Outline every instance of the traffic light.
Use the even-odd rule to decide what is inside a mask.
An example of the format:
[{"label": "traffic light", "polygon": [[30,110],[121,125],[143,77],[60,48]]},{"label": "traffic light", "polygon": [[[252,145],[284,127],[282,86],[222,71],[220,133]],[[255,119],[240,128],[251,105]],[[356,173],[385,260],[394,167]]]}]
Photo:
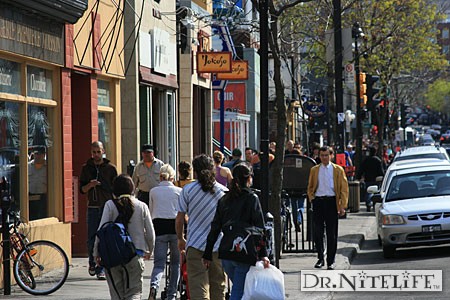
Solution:
[{"label": "traffic light", "polygon": [[375,97],[380,91],[380,89],[375,87],[375,83],[380,80],[379,76],[376,76],[368,74],[366,76],[367,94],[366,92],[367,98],[367,105],[369,109],[370,110],[371,110],[379,104],[381,99],[379,98],[375,98]]},{"label": "traffic light", "polygon": [[367,91],[366,78],[366,74],[364,73],[360,73],[359,76],[359,82],[360,88],[359,92],[360,102],[360,106],[363,107],[366,105],[367,101],[367,94],[366,96]]}]

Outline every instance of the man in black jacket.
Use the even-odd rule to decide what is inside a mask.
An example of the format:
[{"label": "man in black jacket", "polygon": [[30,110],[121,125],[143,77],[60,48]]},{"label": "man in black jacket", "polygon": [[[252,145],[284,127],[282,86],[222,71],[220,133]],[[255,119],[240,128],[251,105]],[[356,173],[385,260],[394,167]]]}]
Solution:
[{"label": "man in black jacket", "polygon": [[97,275],[98,280],[105,280],[106,278],[103,268],[96,266],[96,265],[93,255],[94,244],[97,230],[101,221],[104,205],[108,200],[112,199],[112,183],[117,175],[116,167],[107,159],[103,158],[104,150],[103,144],[99,141],[96,141],[91,144],[91,158],[83,165],[80,177],[80,192],[83,194],[88,194],[88,209],[87,216],[88,238],[87,242],[89,259],[89,274],[92,276]]},{"label": "man in black jacket", "polygon": [[[384,171],[382,162],[380,158],[376,154],[376,148],[370,146],[369,151],[369,156],[362,162],[361,166],[358,171],[357,175],[357,179],[364,182],[366,188],[372,185],[377,185],[376,177],[380,176],[384,176]],[[372,194],[366,194],[366,203],[367,211],[370,212],[372,204],[371,199]]]}]

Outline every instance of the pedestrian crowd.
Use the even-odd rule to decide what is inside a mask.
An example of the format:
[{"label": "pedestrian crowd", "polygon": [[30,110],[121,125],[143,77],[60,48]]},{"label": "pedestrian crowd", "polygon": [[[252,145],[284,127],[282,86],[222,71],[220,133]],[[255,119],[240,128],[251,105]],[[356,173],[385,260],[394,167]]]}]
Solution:
[{"label": "pedestrian crowd", "polygon": [[[264,232],[264,219],[258,197],[251,188],[253,176],[252,165],[256,153],[250,148],[246,149],[246,160],[241,160],[242,154],[241,149],[234,149],[230,160],[224,164],[224,155],[218,150],[211,157],[204,154],[196,156],[192,162],[181,161],[177,167],[178,177],[173,167],[157,158],[152,145],[141,145],[142,160],[138,162],[131,174],[118,174],[116,168],[107,158],[102,142],[96,141],[91,144],[91,156],[82,167],[80,178],[80,193],[88,195],[87,218],[89,266],[88,273],[100,280],[106,280],[109,288],[111,299],[141,299],[145,260],[153,256],[154,262],[151,274],[149,300],[154,300],[161,289],[161,279],[169,261],[168,283],[164,291],[166,300],[176,299],[183,263],[188,271],[186,281],[191,299],[225,299],[227,290],[226,278],[230,278],[232,285],[230,299],[242,299],[246,271],[260,259],[267,268],[270,263],[267,257]],[[101,258],[100,239],[96,232],[109,223],[122,223],[132,240],[137,254],[123,265],[103,267]],[[252,239],[241,234],[252,227]],[[230,226],[236,230],[226,232]]]},{"label": "pedestrian crowd", "polygon": [[[82,167],[80,178],[80,193],[88,195],[87,219],[89,266],[88,271],[90,275],[107,281],[112,299],[141,299],[144,268],[144,261],[153,255],[154,263],[151,274],[149,300],[154,300],[161,289],[161,279],[167,267],[170,269],[164,291],[166,299],[176,299],[180,279],[185,280],[191,299],[224,299],[227,291],[226,277],[230,278],[232,285],[230,299],[242,299],[246,275],[252,265],[261,260],[265,267],[269,266],[264,219],[258,196],[251,187],[258,183],[256,174],[261,168],[261,153],[249,147],[245,148],[244,157],[241,149],[233,149],[231,158],[227,162],[223,153],[217,150],[210,156],[203,154],[196,156],[191,162],[181,161],[177,167],[178,175],[173,167],[157,158],[152,145],[141,145],[141,159],[130,175],[118,174],[116,168],[106,157],[103,145],[99,140],[91,144],[91,156]],[[328,269],[334,269],[337,241],[339,217],[344,215],[348,200],[348,183],[344,168],[336,164],[333,148],[314,144],[307,153],[299,144],[288,140],[283,155],[309,156],[316,164],[310,171],[306,197],[304,194],[292,195],[285,204],[292,208],[295,230],[300,231],[306,199],[310,202],[313,209],[314,239],[318,252],[318,260],[314,267],[320,268],[327,264]],[[103,267],[98,247],[99,241],[96,233],[105,223],[122,221],[133,241],[137,255],[124,265],[107,269]],[[389,160],[388,148],[384,148],[382,159],[375,155],[374,149],[370,148],[370,153],[357,177],[371,184],[381,175]],[[354,159],[353,146],[349,143],[345,152],[346,164],[352,166]],[[269,145],[269,164],[273,163],[276,153],[276,143],[272,141]],[[327,241],[325,250],[323,241],[325,231]],[[183,278],[183,266],[187,271],[187,278]],[[123,281],[125,271],[128,279]]]}]

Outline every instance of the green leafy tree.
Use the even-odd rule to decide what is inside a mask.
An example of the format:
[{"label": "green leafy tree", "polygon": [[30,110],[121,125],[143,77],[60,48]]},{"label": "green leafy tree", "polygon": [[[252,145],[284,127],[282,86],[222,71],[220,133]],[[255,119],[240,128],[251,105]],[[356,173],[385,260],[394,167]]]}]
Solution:
[{"label": "green leafy tree", "polygon": [[441,79],[443,80],[436,80],[433,84],[429,85],[428,89],[425,95],[426,100],[426,104],[429,105],[432,110],[443,112],[447,112],[450,111],[450,84],[447,80]]},{"label": "green leafy tree", "polygon": [[[378,138],[382,143],[385,119],[389,117],[389,112],[396,108],[402,95],[395,93],[401,89],[396,84],[424,90],[424,86],[439,77],[448,65],[436,42],[437,32],[436,25],[444,16],[438,12],[437,6],[431,1],[425,0],[357,0],[342,0],[342,16],[343,28],[349,28],[357,21],[365,34],[359,48],[360,52],[360,70],[367,73],[380,76],[380,82],[386,88],[381,91],[381,97],[392,101],[374,113],[376,124],[380,130]],[[297,6],[291,11],[290,20],[293,24],[291,34],[295,35],[304,45],[309,45],[310,53],[307,57],[306,63],[308,68],[323,71],[314,73],[320,76],[334,76],[334,71],[330,73],[330,63],[326,62],[324,53],[329,45],[325,32],[333,28],[332,21],[333,0],[320,0]],[[387,87],[390,87],[392,92],[391,99],[387,99]],[[335,115],[333,108],[333,101],[329,104],[331,111],[330,115]],[[405,95],[407,99],[418,92],[414,89],[410,95]],[[409,75],[411,82],[404,81]],[[333,99],[331,90],[328,99]]]}]

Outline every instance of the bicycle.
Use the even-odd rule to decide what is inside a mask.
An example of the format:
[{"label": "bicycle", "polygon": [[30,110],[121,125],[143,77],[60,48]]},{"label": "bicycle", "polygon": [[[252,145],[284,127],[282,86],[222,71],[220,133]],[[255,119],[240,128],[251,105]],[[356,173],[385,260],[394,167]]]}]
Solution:
[{"label": "bicycle", "polygon": [[[9,226],[10,230],[11,258],[14,262],[13,267],[13,273],[15,280],[22,290],[33,295],[48,295],[58,290],[65,282],[68,276],[69,270],[69,262],[66,254],[61,247],[53,242],[45,240],[29,241],[25,234],[21,232],[20,224],[22,223],[18,212],[12,210],[8,210],[8,215],[14,220]],[[1,245],[3,248],[3,241]]]}]

